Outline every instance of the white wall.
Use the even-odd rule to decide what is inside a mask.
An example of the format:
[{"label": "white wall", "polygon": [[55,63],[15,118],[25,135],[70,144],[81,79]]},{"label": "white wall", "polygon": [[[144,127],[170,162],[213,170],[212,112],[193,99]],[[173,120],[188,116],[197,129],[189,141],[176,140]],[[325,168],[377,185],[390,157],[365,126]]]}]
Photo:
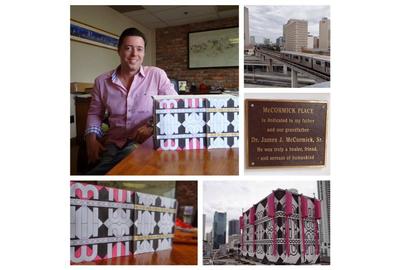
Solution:
[{"label": "white wall", "polygon": [[[144,65],[155,65],[155,30],[145,27],[110,8],[105,6],[71,6],[71,11],[70,18],[117,35],[119,35],[125,29],[129,27],[136,27],[144,33],[148,41],[147,44]],[[70,82],[93,82],[96,77],[101,74],[116,67],[119,63],[119,58],[116,51],[74,41],[70,40],[70,44],[71,62],[70,66],[71,72]]]}]

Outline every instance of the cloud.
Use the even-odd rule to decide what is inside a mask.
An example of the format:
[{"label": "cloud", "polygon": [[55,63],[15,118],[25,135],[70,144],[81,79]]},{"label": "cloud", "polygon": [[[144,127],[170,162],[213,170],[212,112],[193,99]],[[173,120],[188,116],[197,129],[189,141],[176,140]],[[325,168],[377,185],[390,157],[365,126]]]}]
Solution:
[{"label": "cloud", "polygon": [[286,189],[294,188],[298,190],[298,192],[310,197],[317,196],[317,185],[316,181],[204,181],[203,188],[203,212],[206,216],[206,232],[210,231],[212,227],[213,216],[215,211],[227,213],[227,221],[233,219],[237,219],[241,216],[242,212],[248,210],[252,205],[257,203],[268,195],[274,190],[279,188]]},{"label": "cloud", "polygon": [[263,42],[263,38],[269,38],[274,43],[278,37],[283,35],[283,25],[286,24],[289,19],[302,19],[308,21],[308,30],[312,35],[317,36],[319,35],[319,21],[324,17],[330,18],[330,6],[246,6],[249,10],[249,21],[250,35],[255,36],[257,42]]}]

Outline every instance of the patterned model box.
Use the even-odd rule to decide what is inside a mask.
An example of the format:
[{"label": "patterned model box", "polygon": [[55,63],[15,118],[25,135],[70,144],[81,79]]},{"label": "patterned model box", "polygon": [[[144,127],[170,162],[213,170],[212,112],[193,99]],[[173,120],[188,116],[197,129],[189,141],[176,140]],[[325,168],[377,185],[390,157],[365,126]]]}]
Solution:
[{"label": "patterned model box", "polygon": [[133,254],[133,244],[132,240],[133,232],[133,222],[134,216],[133,205],[134,193],[130,191],[83,183],[71,182],[70,189],[70,253],[71,261],[75,263],[90,261],[129,255]]},{"label": "patterned model box", "polygon": [[238,147],[239,129],[239,106],[237,96],[227,95],[178,95],[176,96],[153,96],[154,102],[154,143],[155,149],[162,150],[212,149],[217,148],[231,148]]},{"label": "patterned model box", "polygon": [[[132,191],[82,183],[75,182],[71,182],[70,187],[70,254],[71,262],[76,263],[105,259],[171,248],[175,219],[176,210],[172,208],[168,210],[164,207],[169,207],[172,200],[176,205],[176,200],[152,195],[146,195],[142,193],[136,193]],[[139,237],[162,234],[163,238],[153,244],[155,248],[148,248]],[[149,212],[142,210],[150,201],[150,205],[157,210],[162,209],[162,213],[174,213],[171,218],[163,216],[159,210],[156,214],[150,213],[150,217],[154,217],[153,222],[149,222]],[[143,201],[146,196],[149,198],[156,198],[154,205],[150,199]],[[139,234],[136,238],[135,232]],[[166,239],[168,241],[160,241]]]},{"label": "patterned model box", "polygon": [[318,221],[321,217],[320,201],[316,199],[293,193],[287,190],[278,189],[246,211],[240,219],[241,239],[242,246],[241,255],[266,264],[312,264],[319,263],[320,256],[319,237],[319,226]]},{"label": "patterned model box", "polygon": [[172,240],[175,230],[175,221],[176,217],[177,201],[174,199],[148,194],[137,192],[135,197],[134,214],[135,218],[134,223],[134,254],[172,249]]}]

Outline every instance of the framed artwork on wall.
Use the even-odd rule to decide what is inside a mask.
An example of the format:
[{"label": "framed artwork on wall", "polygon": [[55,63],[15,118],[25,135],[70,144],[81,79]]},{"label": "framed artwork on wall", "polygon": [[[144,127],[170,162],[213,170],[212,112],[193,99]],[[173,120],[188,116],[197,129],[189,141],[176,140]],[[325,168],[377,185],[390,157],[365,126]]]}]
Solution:
[{"label": "framed artwork on wall", "polygon": [[227,28],[188,33],[188,69],[212,68],[239,67],[239,34],[238,27],[230,27],[232,28]]},{"label": "framed artwork on wall", "polygon": [[113,50],[117,50],[119,36],[114,34],[89,25],[75,20],[71,19],[70,24],[70,38],[71,40],[88,44]]}]

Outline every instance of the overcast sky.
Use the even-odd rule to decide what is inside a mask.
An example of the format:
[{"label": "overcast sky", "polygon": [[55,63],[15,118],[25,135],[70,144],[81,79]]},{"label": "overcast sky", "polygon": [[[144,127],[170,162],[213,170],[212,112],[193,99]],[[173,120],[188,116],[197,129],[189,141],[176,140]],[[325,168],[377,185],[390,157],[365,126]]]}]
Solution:
[{"label": "overcast sky", "polygon": [[204,196],[203,201],[204,207],[203,212],[206,216],[206,233],[211,232],[213,216],[215,211],[222,212],[227,212],[227,225],[231,219],[238,219],[242,212],[242,208],[245,211],[249,209],[253,204],[257,203],[268,195],[274,190],[279,188],[284,189],[296,188],[298,192],[310,197],[318,197],[317,186],[317,181],[294,181],[290,182],[286,181],[204,181],[204,185],[203,192]]},{"label": "overcast sky", "polygon": [[275,42],[278,37],[283,35],[283,25],[286,24],[289,19],[302,19],[308,21],[308,32],[315,36],[319,36],[319,21],[324,17],[330,18],[330,6],[246,6],[249,10],[249,20],[250,36],[256,36],[256,42],[260,43],[264,41],[264,38],[269,38],[271,42],[275,43]]}]

